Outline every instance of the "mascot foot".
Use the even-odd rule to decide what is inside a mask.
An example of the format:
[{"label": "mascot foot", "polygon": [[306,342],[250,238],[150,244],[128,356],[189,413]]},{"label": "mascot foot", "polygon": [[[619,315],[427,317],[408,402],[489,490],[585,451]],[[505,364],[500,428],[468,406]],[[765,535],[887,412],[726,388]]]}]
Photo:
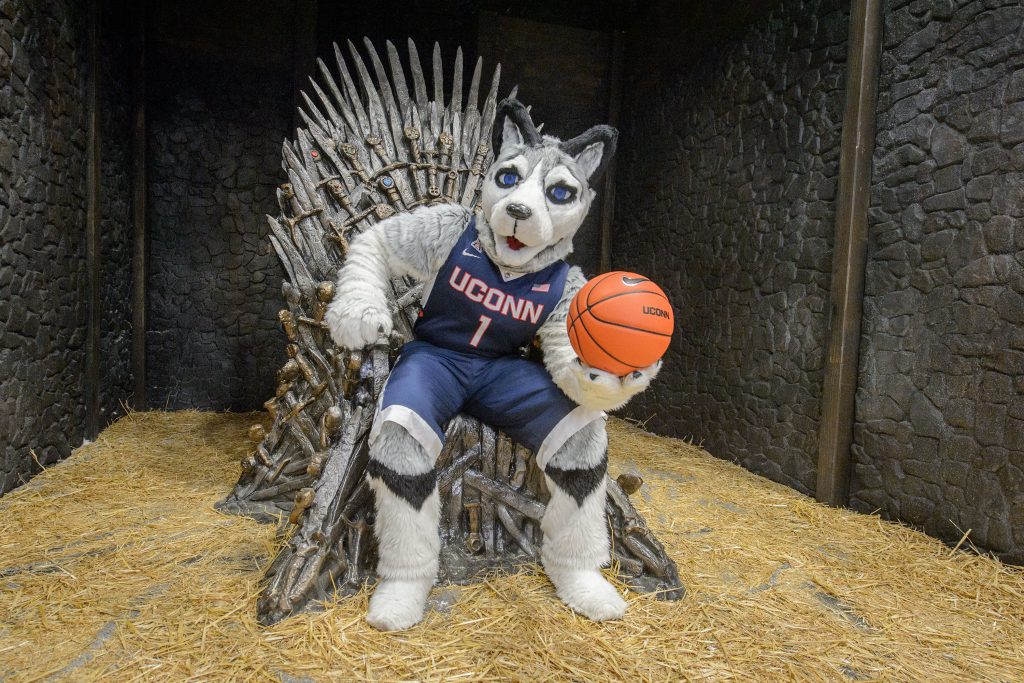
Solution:
[{"label": "mascot foot", "polygon": [[396,631],[408,629],[418,623],[423,617],[425,605],[433,583],[432,579],[407,580],[403,579],[382,579],[370,599],[368,613],[366,619],[371,626],[382,631]]},{"label": "mascot foot", "polygon": [[597,622],[621,618],[625,613],[627,605],[618,592],[597,570],[564,570],[548,571],[548,575],[555,587],[558,597],[573,610],[590,619]]}]

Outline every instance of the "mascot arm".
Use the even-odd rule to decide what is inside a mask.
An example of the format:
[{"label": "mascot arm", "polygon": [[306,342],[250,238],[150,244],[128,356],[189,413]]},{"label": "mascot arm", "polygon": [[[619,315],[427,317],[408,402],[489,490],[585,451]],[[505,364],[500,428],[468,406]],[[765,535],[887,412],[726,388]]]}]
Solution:
[{"label": "mascot arm", "polygon": [[392,278],[409,275],[420,281],[428,279],[436,273],[463,232],[471,216],[470,210],[457,204],[440,204],[398,214],[378,223],[357,237],[350,245],[348,256],[337,277],[336,294],[324,318],[335,343],[344,348],[357,349],[375,343],[380,336],[391,334],[392,319],[388,304]]},{"label": "mascot arm", "polygon": [[622,377],[585,365],[577,356],[569,341],[566,325],[569,308],[573,298],[587,281],[578,267],[573,267],[569,272],[562,297],[539,331],[540,341],[546,367],[558,387],[571,399],[584,407],[596,410],[612,410],[622,407],[635,395],[647,388],[660,369],[662,361]]}]

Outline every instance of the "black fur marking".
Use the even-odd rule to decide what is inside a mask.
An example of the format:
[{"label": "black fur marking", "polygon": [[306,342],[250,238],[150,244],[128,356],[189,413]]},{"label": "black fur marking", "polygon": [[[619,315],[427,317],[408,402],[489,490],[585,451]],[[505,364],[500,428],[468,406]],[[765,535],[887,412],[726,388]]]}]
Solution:
[{"label": "black fur marking", "polygon": [[409,502],[417,511],[421,509],[424,502],[433,492],[436,487],[437,473],[434,468],[424,473],[417,475],[402,475],[375,460],[371,459],[368,463],[366,469],[368,476],[381,479],[387,488],[397,496]]},{"label": "black fur marking", "polygon": [[493,135],[493,149],[496,156],[500,150],[503,139],[503,125],[499,124],[503,115],[508,117],[518,128],[525,144],[529,146],[536,146],[541,144],[542,136],[537,130],[525,105],[513,98],[506,98],[497,105]]},{"label": "black fur marking", "polygon": [[606,474],[607,468],[607,453],[605,453],[600,463],[591,468],[585,469],[564,469],[548,465],[544,471],[554,482],[558,487],[573,497],[578,505],[582,505],[583,501],[596,489]]},{"label": "black fur marking", "polygon": [[598,125],[569,140],[564,141],[559,145],[560,149],[574,158],[587,147],[593,143],[600,142],[604,144],[600,163],[588,180],[589,184],[593,186],[595,181],[599,178],[606,168],[614,155],[617,146],[618,130],[608,125]]}]

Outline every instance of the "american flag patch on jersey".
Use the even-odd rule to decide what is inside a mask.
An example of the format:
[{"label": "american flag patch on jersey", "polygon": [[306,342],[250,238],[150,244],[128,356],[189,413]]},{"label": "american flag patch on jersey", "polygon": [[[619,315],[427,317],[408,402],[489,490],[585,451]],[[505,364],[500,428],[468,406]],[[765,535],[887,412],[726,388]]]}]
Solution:
[{"label": "american flag patch on jersey", "polygon": [[531,291],[538,292],[543,292],[545,293],[550,291],[550,283],[544,284],[536,284],[532,286]]}]

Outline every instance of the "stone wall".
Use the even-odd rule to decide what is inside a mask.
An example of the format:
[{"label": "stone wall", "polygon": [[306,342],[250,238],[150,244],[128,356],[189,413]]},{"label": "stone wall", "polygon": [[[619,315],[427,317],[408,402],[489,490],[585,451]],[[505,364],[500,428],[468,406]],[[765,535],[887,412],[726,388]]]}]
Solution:
[{"label": "stone wall", "polygon": [[85,424],[84,380],[87,306],[85,246],[86,50],[86,18],[75,2],[56,0],[15,1],[0,0],[0,369],[0,492],[11,489],[39,470],[32,453],[43,466],[56,462],[81,443]]},{"label": "stone wall", "polygon": [[871,226],[854,452],[856,466],[852,489],[854,507],[863,510],[879,510],[948,540],[956,540],[970,528],[972,542],[1018,562],[1024,561],[1024,208],[1024,9],[1018,1],[909,2],[887,2],[871,199]]},{"label": "stone wall", "polygon": [[[618,179],[612,267],[647,274],[664,288],[675,308],[679,324],[660,377],[651,389],[631,404],[626,413],[658,432],[696,439],[717,456],[734,459],[755,471],[809,493],[813,492],[828,302],[848,23],[846,5],[838,0],[788,0],[700,47],[700,32],[692,29],[689,42],[659,44],[639,34],[629,37],[623,134]],[[691,58],[670,73],[652,72],[660,54],[684,50]],[[674,16],[675,25],[693,27],[686,17]]]},{"label": "stone wall", "polygon": [[[149,276],[147,286],[147,397],[151,407],[251,410],[273,395],[276,371],[284,361],[285,339],[275,316],[282,305],[280,264],[269,243],[266,214],[278,214],[274,191],[284,178],[281,168],[281,145],[292,123],[291,24],[292,8],[254,7],[247,15],[252,21],[238,26],[227,2],[212,2],[193,17],[172,5],[161,6],[155,20],[153,58],[147,85]],[[283,12],[289,22],[276,21],[276,12]],[[282,36],[278,25],[288,27]]]}]

